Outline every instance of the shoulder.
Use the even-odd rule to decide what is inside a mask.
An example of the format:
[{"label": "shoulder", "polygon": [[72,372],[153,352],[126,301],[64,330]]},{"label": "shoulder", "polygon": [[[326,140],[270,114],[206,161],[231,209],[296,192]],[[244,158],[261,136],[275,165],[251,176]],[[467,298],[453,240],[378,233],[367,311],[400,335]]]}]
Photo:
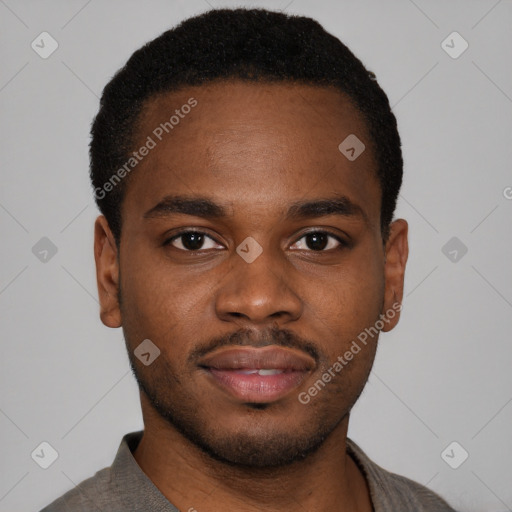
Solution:
[{"label": "shoulder", "polygon": [[104,510],[108,506],[112,504],[112,485],[111,481],[110,468],[108,467],[100,470],[93,476],[83,481],[40,511],[41,512],[98,512],[98,510]]},{"label": "shoulder", "polygon": [[420,512],[456,512],[444,499],[433,491],[418,483],[403,476],[381,469],[384,473],[383,477],[381,481],[386,482],[387,492],[393,495],[386,495],[383,499],[390,502],[390,506],[399,506],[408,508],[399,509],[395,508],[395,510],[414,510]]},{"label": "shoulder", "polygon": [[355,442],[347,438],[347,450],[363,472],[367,480],[376,512],[397,512],[413,510],[419,512],[456,512],[453,508],[440,496],[426,487],[406,477],[386,470],[371,460]]}]

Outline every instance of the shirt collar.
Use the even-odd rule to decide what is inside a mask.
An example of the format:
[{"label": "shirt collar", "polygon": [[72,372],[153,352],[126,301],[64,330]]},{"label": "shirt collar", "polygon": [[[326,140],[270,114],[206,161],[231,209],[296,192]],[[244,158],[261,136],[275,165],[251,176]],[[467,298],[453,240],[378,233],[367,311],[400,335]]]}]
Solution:
[{"label": "shirt collar", "polygon": [[[155,512],[179,512],[159,490],[142,470],[136,461],[133,455],[143,435],[143,430],[129,433],[123,437],[111,468],[112,482],[120,499],[129,511],[144,511],[149,509]],[[375,506],[378,493],[372,478],[372,472],[373,463],[355,442],[346,438],[347,451],[361,470],[370,490],[371,499]]]},{"label": "shirt collar", "polygon": [[143,431],[127,433],[122,439],[115,458],[111,468],[111,473],[112,483],[115,489],[119,499],[126,508],[124,509],[136,512],[150,510],[154,512],[180,512],[167,499],[159,490],[142,470],[134,458],[133,453],[142,439]]}]

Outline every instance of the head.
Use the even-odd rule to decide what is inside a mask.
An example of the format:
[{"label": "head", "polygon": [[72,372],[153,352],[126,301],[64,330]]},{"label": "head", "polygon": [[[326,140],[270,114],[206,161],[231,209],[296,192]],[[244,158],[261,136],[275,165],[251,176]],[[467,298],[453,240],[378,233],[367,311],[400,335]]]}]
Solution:
[{"label": "head", "polygon": [[[132,367],[140,388],[145,418],[157,418],[210,456],[230,464],[262,467],[289,464],[314,452],[347,417],[365,385],[374,360],[379,332],[392,329],[398,321],[407,253],[407,224],[393,215],[402,178],[400,140],[387,97],[371,74],[346,46],[311,19],[262,10],[214,10],[185,21],[138,50],[106,86],[92,130],[91,177],[101,215],[95,225],[95,252],[102,321],[109,327],[122,327]],[[308,361],[287,391],[267,399],[233,393],[208,365],[210,358],[233,347],[285,347],[284,351]],[[150,365],[137,358],[137,347],[149,338]]]}]

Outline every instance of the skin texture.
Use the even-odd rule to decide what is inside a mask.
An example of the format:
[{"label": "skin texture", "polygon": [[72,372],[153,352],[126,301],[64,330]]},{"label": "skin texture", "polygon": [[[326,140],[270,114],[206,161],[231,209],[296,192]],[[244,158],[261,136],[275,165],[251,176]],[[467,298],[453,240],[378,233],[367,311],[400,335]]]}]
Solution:
[{"label": "skin texture", "polygon": [[[408,252],[406,220],[394,220],[388,241],[384,246],[380,230],[381,196],[372,148],[362,117],[346,96],[331,88],[291,84],[248,83],[229,81],[188,88],[152,98],[146,105],[137,128],[137,147],[192,96],[198,103],[137,166],[128,179],[122,210],[123,227],[119,252],[104,216],[98,217],[95,227],[95,253],[102,322],[107,326],[123,328],[130,359],[140,385],[145,434],[134,455],[140,466],[165,496],[181,510],[297,511],[299,504],[307,511],[372,511],[366,479],[344,450],[350,410],[364,388],[374,360],[378,336],[373,337],[307,405],[298,400],[299,393],[308,390],[366,328],[402,300],[404,275]],[[220,389],[197,363],[196,351],[232,344],[261,346],[285,344],[303,352],[309,347],[315,355],[315,366],[297,388],[278,400],[260,407],[246,404]],[[145,219],[144,214],[169,195],[203,196],[225,207],[226,218],[205,218],[187,214],[157,215]],[[344,196],[361,207],[362,215],[319,215],[302,218],[285,217],[291,203]],[[206,233],[203,250],[187,252],[184,237],[165,243],[180,230],[190,228]],[[364,152],[353,162],[340,153],[337,146],[352,132],[367,146]],[[132,351],[147,338],[160,348],[161,355],[148,367],[135,358]],[[249,264],[235,250],[250,235],[262,248],[261,256]],[[329,236],[324,248],[306,233],[325,231],[346,241],[346,247]],[[399,311],[381,328],[389,332],[399,320]]]}]

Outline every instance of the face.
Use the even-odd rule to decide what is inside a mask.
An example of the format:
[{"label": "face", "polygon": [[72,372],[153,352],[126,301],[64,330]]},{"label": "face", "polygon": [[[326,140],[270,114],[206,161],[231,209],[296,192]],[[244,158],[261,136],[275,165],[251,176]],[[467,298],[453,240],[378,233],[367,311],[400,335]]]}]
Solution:
[{"label": "face", "polygon": [[[262,467],[285,465],[314,452],[344,422],[366,383],[374,359],[378,334],[361,339],[366,328],[388,331],[398,322],[398,311],[385,321],[378,321],[401,300],[407,251],[407,224],[402,220],[394,221],[387,244],[383,244],[380,228],[381,195],[371,141],[362,117],[344,94],[329,88],[287,84],[254,84],[234,81],[191,87],[156,97],[147,103],[138,125],[136,147],[153,146],[127,179],[122,211],[123,226],[119,255],[104,217],[96,222],[95,247],[102,320],[107,326],[123,328],[131,363],[143,394],[143,408],[151,408],[161,420],[211,456],[231,464]],[[354,160],[349,160],[337,147],[351,133],[365,144],[365,150]],[[133,352],[147,338],[160,350],[160,355],[147,366]],[[161,128],[173,115],[172,128]]]}]

